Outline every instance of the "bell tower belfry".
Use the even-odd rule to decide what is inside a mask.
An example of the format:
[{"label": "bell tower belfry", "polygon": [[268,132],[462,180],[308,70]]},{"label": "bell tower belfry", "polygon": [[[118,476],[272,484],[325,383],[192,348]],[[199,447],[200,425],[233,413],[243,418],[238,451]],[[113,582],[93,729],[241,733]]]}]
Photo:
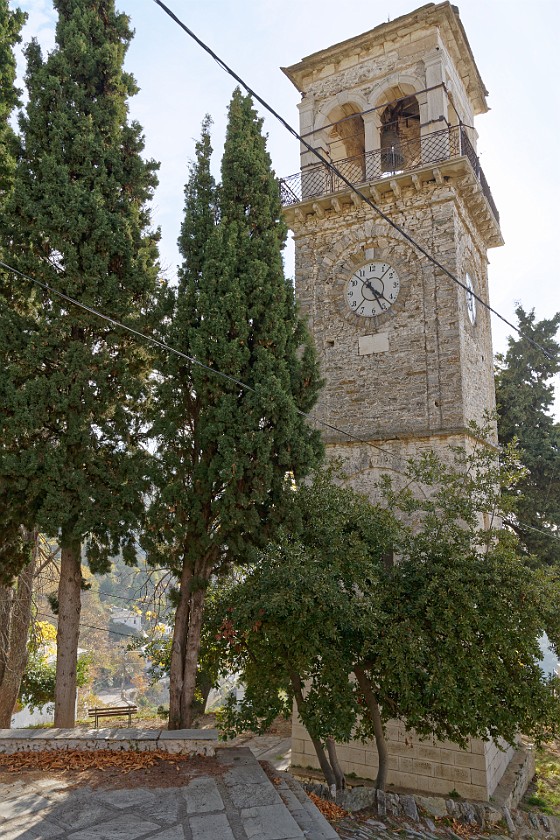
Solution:
[{"label": "bell tower belfry", "polygon": [[[385,443],[398,459],[412,455],[429,442],[437,448],[463,440],[468,420],[482,420],[485,411],[495,408],[489,311],[433,265],[310,152],[302,146],[301,171],[281,182],[285,215],[294,234],[296,249],[296,293],[315,339],[326,383],[316,416],[365,440]],[[487,249],[503,244],[498,214],[477,156],[474,116],[488,111],[485,90],[456,8],[447,2],[426,7],[310,56],[283,71],[301,92],[300,134],[348,179],[480,298],[487,301]],[[356,460],[357,487],[365,491],[383,465],[376,457],[334,432],[325,435],[325,442],[347,460]],[[366,457],[372,468],[363,470]]]},{"label": "bell tower belfry", "polygon": [[[474,117],[488,111],[484,87],[456,7],[447,2],[427,6],[314,54],[283,71],[301,93],[300,135],[355,186],[464,285],[457,284],[302,144],[300,172],[280,181],[285,217],[294,235],[296,254],[296,294],[315,341],[325,383],[315,414],[332,428],[323,435],[329,452],[342,459],[351,484],[374,499],[376,482],[383,472],[402,469],[403,460],[429,449],[444,455],[451,445],[469,445],[469,421],[484,422],[485,413],[495,408],[490,313],[473,295],[488,302],[487,250],[503,244],[498,213],[478,159]],[[454,788],[466,798],[489,799],[514,753],[475,740],[457,762],[451,744],[428,746],[419,741],[403,750],[404,729],[397,721],[388,728],[391,783],[444,795]],[[366,757],[363,743],[339,748],[347,772],[371,776],[376,764],[374,749]],[[292,755],[294,764],[311,765],[314,755],[304,729],[295,722]]]}]

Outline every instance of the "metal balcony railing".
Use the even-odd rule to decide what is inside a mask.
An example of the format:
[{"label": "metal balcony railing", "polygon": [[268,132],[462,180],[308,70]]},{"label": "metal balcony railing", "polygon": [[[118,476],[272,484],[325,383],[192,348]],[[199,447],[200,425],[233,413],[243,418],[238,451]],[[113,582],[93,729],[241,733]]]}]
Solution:
[{"label": "metal balcony railing", "polygon": [[[368,183],[463,156],[468,159],[497,222],[499,222],[499,215],[478,158],[463,126],[454,126],[400,144],[398,148],[371,151],[359,156],[333,162],[337,170],[353,185]],[[303,168],[300,172],[279,181],[282,206],[289,206],[310,199],[336,193],[347,188],[345,182],[326,165],[318,163]]]}]

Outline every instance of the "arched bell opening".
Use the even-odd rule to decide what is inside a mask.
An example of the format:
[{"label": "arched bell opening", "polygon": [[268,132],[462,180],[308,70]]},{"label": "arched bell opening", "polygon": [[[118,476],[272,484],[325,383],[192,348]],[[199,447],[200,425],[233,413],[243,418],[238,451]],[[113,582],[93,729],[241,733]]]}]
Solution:
[{"label": "arched bell opening", "polygon": [[421,154],[420,131],[420,109],[415,96],[408,96],[388,105],[383,112],[381,118],[380,142],[381,156],[381,173],[392,173],[413,167],[419,163]]},{"label": "arched bell opening", "polygon": [[[353,183],[359,183],[365,180],[365,132],[364,121],[359,109],[356,105],[350,103],[336,107],[329,116],[330,126],[328,134],[329,152],[331,161],[335,163],[344,176]],[[341,188],[345,185],[341,183]]]}]

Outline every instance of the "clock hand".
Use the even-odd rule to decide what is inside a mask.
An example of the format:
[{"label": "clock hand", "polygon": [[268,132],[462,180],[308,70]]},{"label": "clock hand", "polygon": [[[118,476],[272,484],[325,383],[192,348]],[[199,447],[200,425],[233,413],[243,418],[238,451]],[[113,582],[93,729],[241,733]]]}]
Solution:
[{"label": "clock hand", "polygon": [[[382,284],[384,290],[384,285],[383,278],[392,270],[390,266],[389,266],[379,279]],[[391,306],[392,304],[384,295],[382,292],[382,296],[385,301]]]},{"label": "clock hand", "polygon": [[373,286],[369,280],[365,280],[364,285],[373,293],[379,303],[380,299],[385,300],[387,304],[391,305],[390,301],[387,300],[384,295],[376,290]]}]

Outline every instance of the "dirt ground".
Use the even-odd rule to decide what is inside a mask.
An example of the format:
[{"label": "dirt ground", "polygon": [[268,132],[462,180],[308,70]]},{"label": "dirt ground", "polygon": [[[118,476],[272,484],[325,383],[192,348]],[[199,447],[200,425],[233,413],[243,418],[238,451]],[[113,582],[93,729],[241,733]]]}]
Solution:
[{"label": "dirt ground", "polygon": [[[50,752],[24,752],[8,755],[0,755],[0,784],[10,784],[16,780],[23,783],[36,781],[46,777],[69,783],[71,787],[88,786],[93,788],[168,787],[184,786],[199,775],[214,776],[224,773],[224,767],[213,757],[172,755],[159,751],[139,753],[109,750],[83,751],[67,750]],[[278,718],[266,733],[282,737],[289,737],[291,733],[291,721]],[[166,722],[158,719],[135,719],[132,724],[138,729],[167,729]],[[193,728],[207,729],[216,727],[216,715],[209,714],[198,717]],[[241,745],[248,739],[253,737],[252,733],[243,733],[233,741],[227,742],[229,746]],[[126,728],[129,721],[117,719],[111,722],[111,728]]]},{"label": "dirt ground", "polygon": [[48,753],[26,752],[0,756],[0,784],[9,784],[15,781],[29,783],[37,781],[46,777],[68,783],[71,788],[87,785],[92,788],[132,788],[136,787],[157,788],[184,786],[198,776],[221,776],[225,768],[215,758],[202,756],[181,756],[158,752],[132,753],[101,750],[89,752],[67,750]]}]

